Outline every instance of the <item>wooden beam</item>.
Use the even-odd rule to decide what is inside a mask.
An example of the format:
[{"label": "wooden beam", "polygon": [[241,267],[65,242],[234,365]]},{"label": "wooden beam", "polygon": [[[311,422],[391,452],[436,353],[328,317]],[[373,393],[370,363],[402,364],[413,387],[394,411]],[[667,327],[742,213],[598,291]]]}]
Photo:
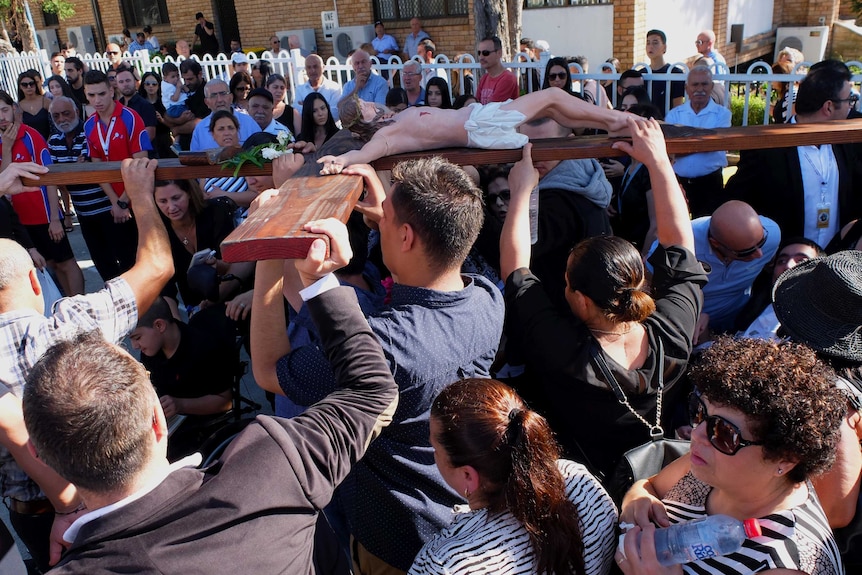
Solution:
[{"label": "wooden beam", "polygon": [[269,259],[300,259],[305,257],[312,242],[317,238],[327,239],[326,236],[302,231],[301,226],[310,221],[335,216],[343,222],[347,221],[364,188],[362,177],[339,175],[322,178],[316,177],[292,178],[281,186],[279,194],[265,203],[223,241],[221,245],[222,258],[228,262],[255,261]]},{"label": "wooden beam", "polygon": [[[862,142],[862,122],[858,120],[841,120],[812,124],[787,124],[716,129],[695,136],[675,137],[669,135],[666,139],[668,153],[675,154],[714,151],[777,148],[810,145]],[[603,135],[563,139],[547,139],[534,141],[532,156],[534,161],[545,161],[624,156],[625,154],[611,147],[617,140]],[[459,165],[479,165],[513,163],[521,159],[522,153],[520,149],[508,150],[489,150],[469,148],[451,148],[388,156],[374,162],[374,167],[379,170],[391,169],[397,163],[407,159],[436,156],[442,156]]]},{"label": "wooden beam", "polygon": [[[76,163],[52,164],[49,168],[49,172],[41,176],[39,181],[25,180],[25,185],[95,184],[106,182],[118,182],[122,181],[120,170],[121,162],[84,162]],[[227,176],[233,174],[233,168],[222,169],[221,165],[200,164],[184,164],[178,159],[159,159],[156,174],[156,180],[184,179]],[[265,164],[265,168],[260,168],[248,163],[241,168],[239,175],[244,176],[254,176],[271,175],[272,167],[270,163]]]}]

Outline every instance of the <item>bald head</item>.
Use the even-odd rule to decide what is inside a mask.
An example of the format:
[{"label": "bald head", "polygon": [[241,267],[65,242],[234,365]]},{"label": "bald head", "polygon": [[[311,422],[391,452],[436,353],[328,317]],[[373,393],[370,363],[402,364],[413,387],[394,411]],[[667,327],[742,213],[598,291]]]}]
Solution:
[{"label": "bald head", "polygon": [[[712,215],[709,227],[710,240],[713,248],[721,251],[727,256],[735,256],[734,252],[745,252],[758,245],[764,238],[765,230],[758,215],[750,205],[744,202],[733,200],[722,204]],[[762,256],[762,251],[758,248],[745,258],[734,258],[737,259],[756,259]]]}]

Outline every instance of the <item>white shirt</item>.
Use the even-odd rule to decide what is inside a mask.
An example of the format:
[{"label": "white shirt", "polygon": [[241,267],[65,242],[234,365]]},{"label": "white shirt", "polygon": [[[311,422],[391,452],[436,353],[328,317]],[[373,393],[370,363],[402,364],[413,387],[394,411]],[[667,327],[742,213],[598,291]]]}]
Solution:
[{"label": "white shirt", "polygon": [[[798,146],[798,151],[803,183],[804,211],[804,219],[803,236],[823,246],[827,245],[840,229],[839,222],[838,180],[839,180],[837,163],[831,145],[825,144],[820,146]],[[829,220],[822,228],[818,226],[818,218]]]},{"label": "white shirt", "polygon": [[[731,114],[730,110],[719,105],[710,99],[706,107],[696,114],[688,101],[670,110],[665,118],[666,122],[701,128],[718,128],[731,127]],[[716,151],[691,154],[677,157],[673,166],[674,172],[679,176],[685,178],[695,178],[704,176],[728,165],[725,151]]]},{"label": "white shirt", "polygon": [[170,474],[177,470],[187,467],[197,467],[202,461],[202,454],[194,453],[171,464],[163,472],[152,478],[150,482],[131,495],[112,504],[92,511],[76,519],[63,535],[63,539],[69,543],[73,543],[82,527],[88,523],[116,510],[120,509],[143,497],[159,486]]},{"label": "white shirt", "polygon": [[339,119],[337,105],[342,97],[342,86],[324,76],[321,84],[318,89],[314,89],[309,82],[302,84],[296,88],[296,99],[293,105],[301,114],[304,100],[311,92],[317,92],[323,95],[329,105],[333,120],[337,122]]}]

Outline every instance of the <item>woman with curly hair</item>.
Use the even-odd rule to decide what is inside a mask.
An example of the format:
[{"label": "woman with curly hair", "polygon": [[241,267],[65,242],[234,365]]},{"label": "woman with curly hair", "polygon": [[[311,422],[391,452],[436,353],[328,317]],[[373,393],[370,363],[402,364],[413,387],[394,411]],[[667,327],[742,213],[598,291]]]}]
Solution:
[{"label": "woman with curly hair", "polygon": [[515,391],[499,381],[488,379],[465,379],[446,387],[432,404],[430,419],[430,442],[435,451],[435,461],[444,480],[467,500],[468,506],[456,506],[453,523],[428,542],[419,553],[409,573],[413,575],[437,573],[506,573],[603,574],[609,571],[615,538],[616,509],[609,495],[583,465],[561,459],[548,422],[537,413],[529,409]]},{"label": "woman with curly hair", "polygon": [[680,566],[664,568],[656,562],[654,547],[655,528],[721,513],[739,519],[758,518],[763,534],[746,540],[738,551],[722,557],[713,557],[682,565],[684,573],[720,572],[725,574],[750,573],[773,568],[793,569],[824,575],[843,573],[839,552],[827,519],[809,479],[830,467],[834,460],[846,401],[835,386],[835,372],[818,358],[811,349],[795,343],[721,338],[703,355],[702,361],[689,372],[695,388],[689,398],[689,416],[693,427],[691,452],[647,480],[636,483],[623,500],[622,520],[638,525],[625,536],[624,554],[617,552],[617,560],[624,573],[680,573]]}]

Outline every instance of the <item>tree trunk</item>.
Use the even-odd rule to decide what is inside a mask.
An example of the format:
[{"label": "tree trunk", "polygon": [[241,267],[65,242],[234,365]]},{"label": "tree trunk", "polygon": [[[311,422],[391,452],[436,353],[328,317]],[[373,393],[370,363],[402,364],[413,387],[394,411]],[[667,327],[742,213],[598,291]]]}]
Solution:
[{"label": "tree trunk", "polygon": [[474,10],[476,30],[476,46],[484,38],[491,36],[498,36],[502,43],[502,59],[508,61],[514,52],[510,34],[510,27],[507,9],[507,0],[474,0]]},{"label": "tree trunk", "polygon": [[511,45],[513,54],[518,52],[520,44],[520,39],[522,35],[522,0],[507,0],[509,27],[509,41]]}]

